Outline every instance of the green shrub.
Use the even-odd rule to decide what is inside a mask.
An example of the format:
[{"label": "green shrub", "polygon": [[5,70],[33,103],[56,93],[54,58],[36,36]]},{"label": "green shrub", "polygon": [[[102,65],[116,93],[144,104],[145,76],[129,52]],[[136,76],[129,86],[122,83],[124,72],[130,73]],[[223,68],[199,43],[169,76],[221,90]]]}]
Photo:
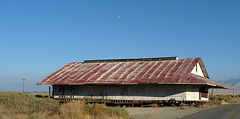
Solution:
[{"label": "green shrub", "polygon": [[26,118],[29,119],[45,119],[38,114],[34,113],[32,114],[31,114]]},{"label": "green shrub", "polygon": [[128,111],[127,111],[124,109],[120,107],[114,107],[113,110],[117,116],[118,114],[118,116],[126,119],[130,116],[129,115]]},{"label": "green shrub", "polygon": [[[111,114],[111,113],[115,114],[120,117],[127,119],[129,117],[129,113],[123,108],[119,107],[109,107],[105,106],[105,104],[94,103],[90,103],[85,106],[85,110],[94,115],[99,115],[95,113],[98,112],[99,114],[99,111],[100,111]],[[96,111],[97,109],[98,111]]]},{"label": "green shrub", "polygon": [[215,96],[210,95],[209,98],[210,101],[222,101],[223,100],[227,102],[231,100],[232,98],[232,96],[230,95],[213,95]]},{"label": "green shrub", "polygon": [[87,104],[84,108],[88,111],[95,107],[96,103],[91,103]]}]

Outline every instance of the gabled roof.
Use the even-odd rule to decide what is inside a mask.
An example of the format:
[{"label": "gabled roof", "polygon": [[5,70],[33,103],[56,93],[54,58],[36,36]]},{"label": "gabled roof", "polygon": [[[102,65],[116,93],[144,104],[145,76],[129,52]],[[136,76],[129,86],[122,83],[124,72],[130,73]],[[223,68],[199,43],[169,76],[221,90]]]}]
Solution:
[{"label": "gabled roof", "polygon": [[[153,84],[151,83],[160,84],[200,84],[209,85],[215,87],[223,88],[227,88],[227,87],[214,81],[209,79],[206,69],[201,59],[202,58],[190,58],[178,59],[179,58],[172,59],[174,58],[163,59],[149,58],[142,60],[139,59],[135,60],[102,60],[86,61],[83,63],[76,62],[67,64],[63,67],[49,76],[38,83],[36,83],[40,85],[44,84],[59,85],[71,85],[94,84]],[[199,63],[203,73],[205,77],[192,74],[191,72],[194,67],[198,63]]]}]

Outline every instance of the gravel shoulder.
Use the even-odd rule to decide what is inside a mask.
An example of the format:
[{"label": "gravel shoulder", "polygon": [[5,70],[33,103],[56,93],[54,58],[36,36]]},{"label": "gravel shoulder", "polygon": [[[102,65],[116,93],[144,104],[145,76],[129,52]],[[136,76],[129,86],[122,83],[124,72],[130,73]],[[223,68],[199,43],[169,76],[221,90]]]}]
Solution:
[{"label": "gravel shoulder", "polygon": [[178,107],[164,107],[150,108],[146,107],[144,108],[127,108],[125,109],[129,112],[130,118],[139,119],[179,119],[187,115],[188,115],[204,110],[209,108],[188,107],[184,108]]}]

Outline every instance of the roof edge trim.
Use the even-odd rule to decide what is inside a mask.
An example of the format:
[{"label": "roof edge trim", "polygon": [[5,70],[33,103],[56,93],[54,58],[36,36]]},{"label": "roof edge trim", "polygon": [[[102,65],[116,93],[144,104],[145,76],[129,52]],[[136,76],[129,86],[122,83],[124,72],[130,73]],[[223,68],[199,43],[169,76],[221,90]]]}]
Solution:
[{"label": "roof edge trim", "polygon": [[165,57],[151,58],[140,58],[126,59],[109,59],[95,60],[84,60],[84,63],[99,63],[114,62],[130,62],[145,61],[164,61],[173,60],[177,60],[180,58],[176,56],[174,57]]}]

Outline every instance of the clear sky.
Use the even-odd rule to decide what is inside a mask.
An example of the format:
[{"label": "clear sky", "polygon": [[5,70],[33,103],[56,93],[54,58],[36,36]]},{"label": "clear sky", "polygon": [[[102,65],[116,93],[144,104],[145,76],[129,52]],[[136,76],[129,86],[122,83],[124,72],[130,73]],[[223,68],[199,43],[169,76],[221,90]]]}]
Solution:
[{"label": "clear sky", "polygon": [[84,1],[76,0],[67,1],[63,0],[0,0],[0,90],[13,90],[18,91],[22,90],[22,78],[26,79],[25,91],[46,91],[49,89],[45,86],[36,86],[36,83],[70,62],[81,62],[86,59],[132,58],[151,57],[176,56],[181,58],[196,57],[201,57],[212,80],[225,80],[233,78],[240,78],[240,72],[239,68],[240,64],[240,0],[234,0],[157,0],[89,0]]}]

